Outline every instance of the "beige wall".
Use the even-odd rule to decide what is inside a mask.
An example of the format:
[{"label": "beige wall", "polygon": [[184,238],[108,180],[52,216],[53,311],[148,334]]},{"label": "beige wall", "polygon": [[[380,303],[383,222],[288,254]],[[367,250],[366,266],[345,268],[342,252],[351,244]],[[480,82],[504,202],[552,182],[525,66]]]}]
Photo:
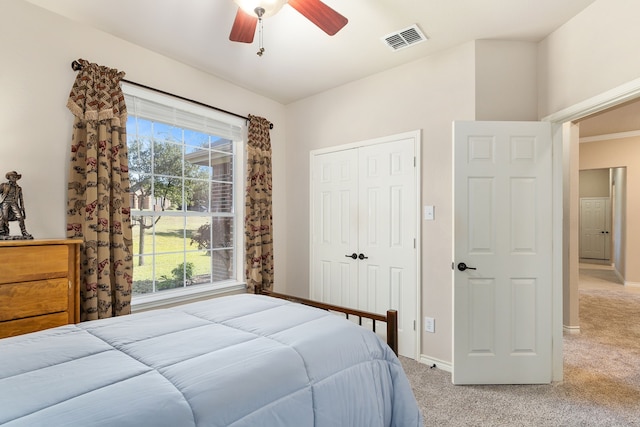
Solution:
[{"label": "beige wall", "polygon": [[579,325],[578,277],[579,261],[579,237],[578,233],[579,221],[579,199],[578,195],[579,187],[579,126],[572,123],[564,123],[563,128],[563,212],[563,234],[564,250],[562,251],[563,263],[563,326],[569,330],[579,330]]},{"label": "beige wall", "polygon": [[286,267],[285,244],[286,221],[288,213],[285,209],[286,166],[283,147],[286,124],[284,106],[187,66],[104,33],[79,24],[20,0],[1,0],[0,5],[0,54],[2,58],[0,73],[0,127],[2,131],[1,154],[2,163],[1,177],[8,170],[18,170],[23,176],[20,182],[24,190],[28,230],[37,238],[66,237],[66,184],[73,118],[65,105],[76,74],[70,67],[72,60],[81,58],[126,71],[126,79],[170,92],[243,115],[252,114],[264,116],[276,124],[271,136],[274,147],[274,227],[276,235],[275,255],[279,262],[276,275],[285,275]]},{"label": "beige wall", "polygon": [[608,167],[603,169],[596,169],[580,170],[579,175],[579,198],[590,197],[610,197],[610,172]]},{"label": "beige wall", "polygon": [[538,120],[537,111],[537,44],[525,42],[487,40],[478,40],[476,44],[475,67],[476,84],[475,95],[476,116],[474,120],[533,121]]},{"label": "beige wall", "polygon": [[640,26],[637,21],[640,14],[640,3],[636,0],[597,0],[540,43],[538,68],[539,72],[539,116],[544,117],[625,84],[640,77],[640,55],[634,54],[640,51]]},{"label": "beige wall", "polygon": [[638,161],[640,157],[640,137],[631,137],[604,141],[584,143],[580,144],[580,169],[588,169],[618,167],[626,167],[626,209],[624,213],[626,222],[626,235],[633,237],[626,240],[624,251],[628,262],[624,271],[620,271],[627,284],[640,284],[640,264],[634,261],[640,258],[640,239],[636,238],[640,235],[640,216],[636,213],[640,212],[640,165]]},{"label": "beige wall", "polygon": [[613,169],[612,175],[613,189],[612,193],[613,201],[612,229],[613,239],[613,264],[619,276],[624,277],[623,273],[626,269],[627,260],[626,253],[627,241],[626,220],[627,200],[626,168],[619,167]]}]

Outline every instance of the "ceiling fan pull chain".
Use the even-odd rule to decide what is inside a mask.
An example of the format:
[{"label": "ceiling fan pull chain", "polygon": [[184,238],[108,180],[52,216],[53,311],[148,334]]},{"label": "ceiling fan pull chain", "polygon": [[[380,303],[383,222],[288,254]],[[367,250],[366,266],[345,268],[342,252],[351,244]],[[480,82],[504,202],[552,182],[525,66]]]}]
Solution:
[{"label": "ceiling fan pull chain", "polygon": [[259,19],[259,49],[257,53],[257,55],[261,57],[263,54],[265,50],[263,46],[263,24],[262,19]]},{"label": "ceiling fan pull chain", "polygon": [[263,21],[262,17],[265,11],[266,10],[260,7],[256,7],[255,12],[256,13],[258,17],[259,31],[259,51],[258,49],[257,55],[261,57],[263,54],[265,50],[263,46]]}]

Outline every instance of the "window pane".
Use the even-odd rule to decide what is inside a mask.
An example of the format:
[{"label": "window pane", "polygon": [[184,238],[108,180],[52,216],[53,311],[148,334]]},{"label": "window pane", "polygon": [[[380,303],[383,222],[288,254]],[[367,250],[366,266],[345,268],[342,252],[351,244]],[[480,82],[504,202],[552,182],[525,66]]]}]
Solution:
[{"label": "window pane", "polygon": [[155,140],[160,140],[180,142],[182,141],[182,129],[173,126],[168,124],[163,123],[153,122],[153,136]]},{"label": "window pane", "polygon": [[199,132],[187,129],[184,129],[184,141],[187,148],[187,153],[191,147],[196,147],[209,149],[209,139],[210,139],[209,135]]},{"label": "window pane", "polygon": [[180,253],[180,257],[186,248],[185,245],[185,224],[184,226],[185,218],[180,216],[161,216],[155,224],[154,232],[155,234],[155,246],[154,250],[156,254],[161,253]]},{"label": "window pane", "polygon": [[[131,214],[132,228],[133,250],[134,255],[142,255],[146,253],[152,253],[153,249],[153,231],[152,229],[155,218],[147,215],[137,215],[135,212]],[[139,238],[142,232],[143,239]]]},{"label": "window pane", "polygon": [[214,217],[210,218],[198,217],[189,217],[188,220],[187,236],[190,240],[190,245],[199,250],[206,251],[212,249],[229,248],[233,248],[234,244],[234,218],[230,217]]},{"label": "window pane", "polygon": [[210,185],[210,181],[196,180],[185,180],[185,186],[189,188],[189,203],[187,206],[187,211],[196,212],[208,212],[210,204],[210,193],[209,189]]},{"label": "window pane", "polygon": [[202,251],[197,252],[189,252],[186,254],[189,277],[189,281],[188,286],[200,284],[211,283],[211,265],[209,253]]},{"label": "window pane", "polygon": [[151,174],[151,144],[150,140],[143,138],[132,138],[128,133],[128,151],[129,173],[142,173]]},{"label": "window pane", "polygon": [[234,277],[234,267],[235,263],[233,257],[233,250],[225,249],[220,250],[213,250],[211,253],[212,275],[212,281],[214,282],[226,280],[230,279]]},{"label": "window pane", "polygon": [[223,183],[217,182],[211,182],[211,212],[226,213],[231,213],[233,210],[233,188],[232,184]]},{"label": "window pane", "polygon": [[153,149],[153,173],[157,175],[162,175],[172,177],[181,177],[183,172],[182,157],[182,147],[176,143],[154,140]]},{"label": "window pane", "polygon": [[233,156],[231,155],[217,152],[213,152],[212,155],[212,160],[211,160],[213,168],[212,179],[218,181],[233,182]]},{"label": "window pane", "polygon": [[211,247],[215,249],[224,248],[232,248],[234,243],[233,232],[234,218],[223,217],[221,218],[212,218],[211,228],[212,230],[212,243]]},{"label": "window pane", "polygon": [[217,138],[213,137],[211,144],[211,149],[224,152],[231,153],[233,152],[233,142],[230,140],[222,138]]},{"label": "window pane", "polygon": [[130,115],[127,122],[127,135],[137,135],[137,137],[147,137],[148,140],[152,135],[152,125],[151,121],[143,119]]},{"label": "window pane", "polygon": [[156,285],[157,291],[161,291],[171,289],[181,288],[185,286],[185,274],[184,253],[174,253],[172,254],[157,254],[154,258]]},{"label": "window pane", "polygon": [[185,165],[184,176],[187,177],[205,179],[210,179],[211,175],[210,154],[210,150],[188,148],[185,154]]},{"label": "window pane", "polygon": [[134,295],[139,294],[145,294],[154,292],[153,283],[153,256],[134,256],[133,263],[134,261],[134,278],[132,286],[132,291]]},{"label": "window pane", "polygon": [[183,192],[182,179],[178,177],[168,177],[156,175],[153,181],[153,193],[150,199],[150,208],[155,211],[176,210],[182,210],[183,202]]},{"label": "window pane", "polygon": [[204,250],[208,249],[210,230],[208,217],[200,216],[190,216],[186,218],[186,237],[189,242],[187,244],[187,250],[194,251]]}]

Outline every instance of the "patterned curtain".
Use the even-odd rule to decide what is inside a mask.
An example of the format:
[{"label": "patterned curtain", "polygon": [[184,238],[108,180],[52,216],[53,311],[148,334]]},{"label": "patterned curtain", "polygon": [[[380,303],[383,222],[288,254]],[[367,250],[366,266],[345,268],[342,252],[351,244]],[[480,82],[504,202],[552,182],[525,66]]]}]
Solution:
[{"label": "patterned curtain", "polygon": [[126,130],[127,113],[123,94],[119,84],[125,73],[79,59],[80,68],[71,91],[67,106],[74,116],[68,189],[67,236],[84,239],[81,251],[81,281],[80,300],[82,321],[129,314],[130,308],[133,265]]},{"label": "patterned curtain", "polygon": [[261,286],[265,289],[272,289],[274,273],[272,213],[272,172],[271,163],[270,122],[265,118],[249,115],[247,159],[247,175],[245,205],[245,243],[246,247],[245,274],[249,291],[253,291],[256,285]]}]

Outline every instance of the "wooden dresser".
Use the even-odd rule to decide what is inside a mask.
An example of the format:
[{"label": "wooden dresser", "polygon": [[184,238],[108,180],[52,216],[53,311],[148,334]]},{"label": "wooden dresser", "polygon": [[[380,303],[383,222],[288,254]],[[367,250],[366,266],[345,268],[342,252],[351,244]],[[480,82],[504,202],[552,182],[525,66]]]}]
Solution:
[{"label": "wooden dresser", "polygon": [[0,241],[0,338],[22,334],[67,324],[79,322],[79,264],[81,239],[47,239],[45,240],[14,240]]}]

